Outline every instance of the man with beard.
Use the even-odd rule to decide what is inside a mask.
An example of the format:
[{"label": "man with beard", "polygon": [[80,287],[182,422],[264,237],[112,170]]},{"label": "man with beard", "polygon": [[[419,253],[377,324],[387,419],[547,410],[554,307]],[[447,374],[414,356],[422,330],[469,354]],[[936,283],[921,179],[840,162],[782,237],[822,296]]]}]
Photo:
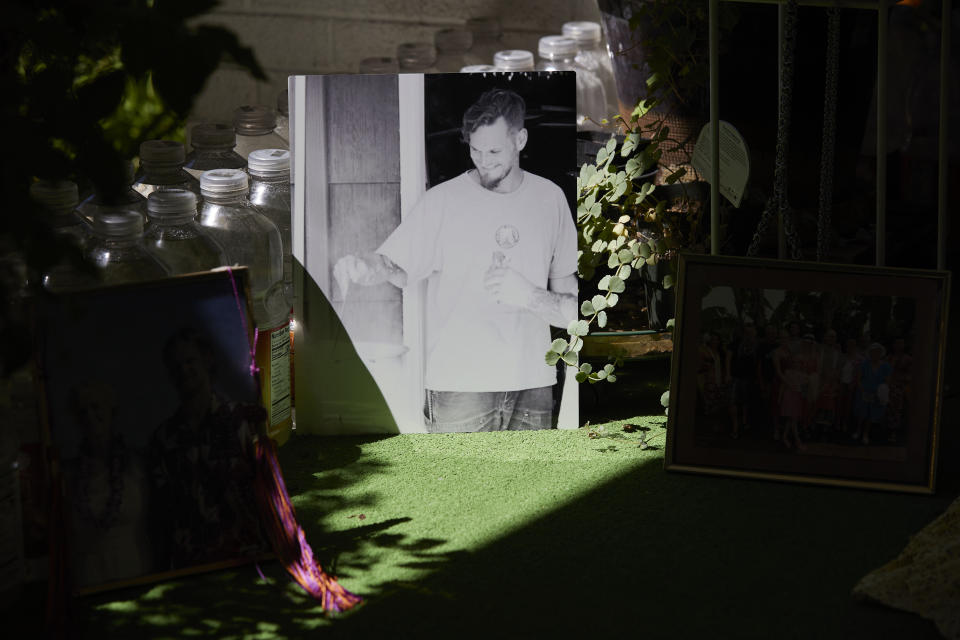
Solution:
[{"label": "man with beard", "polygon": [[372,254],[344,256],[333,268],[336,281],[371,285],[388,282],[400,287],[427,280],[427,336],[424,415],[428,432],[439,432],[550,428],[553,424],[553,388],[557,380],[556,369],[543,361],[551,342],[550,325],[566,328],[577,316],[576,229],[562,190],[550,181],[521,169],[519,156],[529,137],[524,122],[526,106],[522,97],[512,91],[495,87],[485,93],[464,113],[461,132],[474,168],[430,189],[381,246]]}]

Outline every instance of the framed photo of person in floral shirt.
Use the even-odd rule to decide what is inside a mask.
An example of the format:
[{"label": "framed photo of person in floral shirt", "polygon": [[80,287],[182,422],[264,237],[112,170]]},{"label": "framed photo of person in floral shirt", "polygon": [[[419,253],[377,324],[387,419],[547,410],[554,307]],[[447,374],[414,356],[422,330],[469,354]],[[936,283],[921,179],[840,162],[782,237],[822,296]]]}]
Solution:
[{"label": "framed photo of person in floral shirt", "polygon": [[66,571],[73,591],[81,594],[246,562],[268,555],[269,543],[259,522],[253,490],[255,437],[262,431],[264,418],[255,377],[251,375],[251,335],[253,327],[246,296],[246,269],[239,269],[103,288],[52,297],[38,306],[39,362],[47,410],[46,434],[60,471],[51,481],[60,503]]}]

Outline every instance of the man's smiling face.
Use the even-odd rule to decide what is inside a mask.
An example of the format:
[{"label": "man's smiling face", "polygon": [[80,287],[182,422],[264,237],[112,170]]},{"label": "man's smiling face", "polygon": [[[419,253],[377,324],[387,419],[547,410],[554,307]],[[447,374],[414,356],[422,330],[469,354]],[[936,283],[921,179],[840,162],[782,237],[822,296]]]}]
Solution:
[{"label": "man's smiling face", "polygon": [[478,127],[470,136],[469,142],[471,159],[478,172],[481,186],[494,191],[512,172],[519,170],[519,155],[526,138],[525,130],[511,130],[504,118],[500,117],[491,124]]}]

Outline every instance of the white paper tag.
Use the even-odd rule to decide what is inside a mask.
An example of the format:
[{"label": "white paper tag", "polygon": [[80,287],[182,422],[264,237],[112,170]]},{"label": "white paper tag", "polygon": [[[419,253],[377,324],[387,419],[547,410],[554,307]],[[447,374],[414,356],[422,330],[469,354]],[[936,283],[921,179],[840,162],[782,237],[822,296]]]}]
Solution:
[{"label": "white paper tag", "polygon": [[[746,187],[750,171],[749,153],[743,137],[730,123],[720,120],[720,193],[730,201],[735,207],[739,207]],[[708,122],[702,129],[695,146],[692,162],[695,169],[709,183],[711,176],[711,153],[710,126]]]}]

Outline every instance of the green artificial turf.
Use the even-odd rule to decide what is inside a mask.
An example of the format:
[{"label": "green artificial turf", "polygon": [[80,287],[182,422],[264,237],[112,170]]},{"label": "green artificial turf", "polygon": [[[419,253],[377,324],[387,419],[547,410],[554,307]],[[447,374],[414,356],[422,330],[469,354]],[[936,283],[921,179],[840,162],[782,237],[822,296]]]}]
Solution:
[{"label": "green artificial turf", "polygon": [[577,632],[588,637],[705,638],[937,638],[933,625],[915,616],[851,601],[849,591],[862,575],[896,555],[911,534],[941,513],[951,496],[930,497],[669,473],[662,470],[663,417],[630,420],[649,427],[655,448],[640,449],[636,433],[623,433],[622,422],[608,423],[598,437],[590,438],[589,430],[327,438],[296,436],[281,451],[281,464],[300,519],[320,562],[347,588],[366,597],[364,606],[331,620],[292,583],[276,561],[261,564],[267,582],[248,566],[78,599],[76,617],[86,638],[362,638],[483,637],[567,637]]}]

